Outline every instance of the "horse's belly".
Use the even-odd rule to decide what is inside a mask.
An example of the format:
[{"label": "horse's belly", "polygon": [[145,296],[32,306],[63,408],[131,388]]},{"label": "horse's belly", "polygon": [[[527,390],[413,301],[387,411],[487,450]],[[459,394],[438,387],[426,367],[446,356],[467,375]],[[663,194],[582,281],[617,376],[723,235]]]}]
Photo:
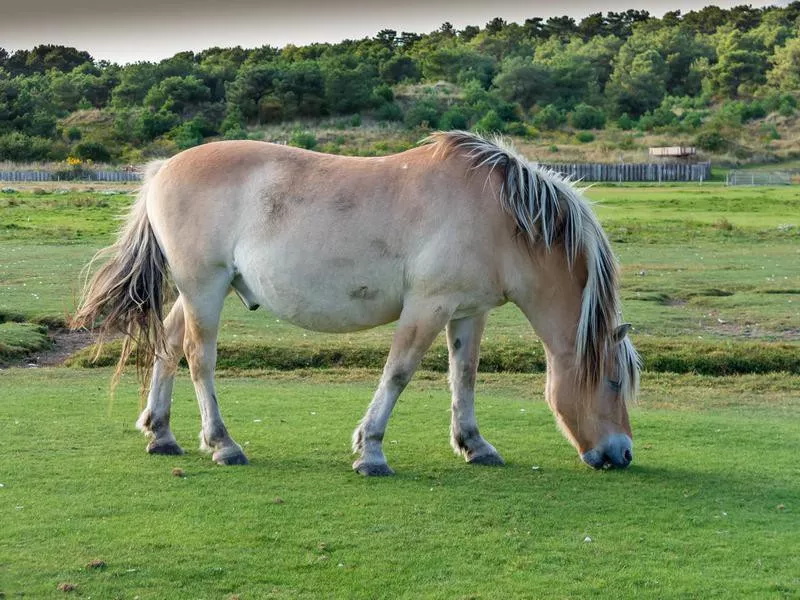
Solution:
[{"label": "horse's belly", "polygon": [[347,332],[371,328],[394,321],[399,317],[402,306],[402,266],[390,261],[367,261],[364,257],[348,256],[333,258],[303,256],[302,251],[288,255],[274,254],[253,262],[240,271],[256,302],[266,307],[278,317],[310,330],[329,332]]}]

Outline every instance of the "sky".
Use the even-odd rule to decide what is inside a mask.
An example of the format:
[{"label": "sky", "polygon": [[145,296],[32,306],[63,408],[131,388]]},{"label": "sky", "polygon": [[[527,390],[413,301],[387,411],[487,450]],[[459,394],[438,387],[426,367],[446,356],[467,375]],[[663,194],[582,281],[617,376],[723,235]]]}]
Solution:
[{"label": "sky", "polygon": [[[198,51],[214,46],[251,48],[266,45],[282,47],[288,44],[302,45],[314,42],[332,42],[373,36],[382,29],[423,33],[431,32],[448,20],[459,30],[469,24],[483,26],[495,16],[521,24],[526,18],[568,15],[578,20],[593,12],[622,11],[632,8],[645,9],[657,17],[669,10],[694,11],[712,3],[682,0],[608,0],[602,3],[573,0],[554,2],[511,0],[294,0],[287,1],[252,0],[69,0],[0,0],[0,46],[9,51],[29,49],[38,44],[61,44],[88,51],[96,60],[107,60],[122,64],[146,60],[156,61],[186,50]],[[733,1],[713,3],[724,8],[746,3],[758,8],[780,2]]]}]

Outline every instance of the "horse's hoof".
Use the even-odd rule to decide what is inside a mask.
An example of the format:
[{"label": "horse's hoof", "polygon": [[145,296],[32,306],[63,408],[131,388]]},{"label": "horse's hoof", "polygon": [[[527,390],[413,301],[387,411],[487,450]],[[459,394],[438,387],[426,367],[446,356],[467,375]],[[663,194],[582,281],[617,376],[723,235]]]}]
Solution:
[{"label": "horse's hoof", "polygon": [[375,463],[371,464],[357,461],[353,464],[353,469],[358,473],[365,476],[389,476],[394,475],[394,471],[385,463]]},{"label": "horse's hoof", "polygon": [[213,453],[212,458],[217,464],[225,466],[234,465],[245,465],[249,464],[249,461],[243,452],[238,448],[235,447],[231,448],[224,448]]},{"label": "horse's hoof", "polygon": [[162,441],[152,440],[147,447],[147,451],[149,454],[172,455],[180,455],[184,454],[183,449],[174,441]]},{"label": "horse's hoof", "polygon": [[470,464],[486,466],[502,466],[506,464],[503,459],[498,453],[488,453],[468,458],[467,461]]}]

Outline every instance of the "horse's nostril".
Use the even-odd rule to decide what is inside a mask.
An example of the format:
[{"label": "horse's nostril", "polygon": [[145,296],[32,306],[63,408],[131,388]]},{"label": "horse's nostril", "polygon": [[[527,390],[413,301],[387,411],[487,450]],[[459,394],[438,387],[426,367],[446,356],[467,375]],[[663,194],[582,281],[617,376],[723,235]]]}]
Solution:
[{"label": "horse's nostril", "polygon": [[632,460],[632,454],[629,448],[624,451],[624,458],[627,463],[630,463]]}]

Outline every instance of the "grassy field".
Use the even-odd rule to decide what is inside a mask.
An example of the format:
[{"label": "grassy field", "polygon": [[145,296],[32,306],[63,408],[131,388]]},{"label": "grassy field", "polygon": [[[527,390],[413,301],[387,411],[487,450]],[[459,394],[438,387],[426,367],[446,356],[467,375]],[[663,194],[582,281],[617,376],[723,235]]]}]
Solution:
[{"label": "grassy field", "polygon": [[[305,332],[260,311],[250,313],[231,297],[223,314],[218,389],[224,417],[253,463],[247,468],[220,468],[195,449],[200,420],[185,369],[176,384],[173,429],[188,454],[180,457],[149,457],[133,424],[138,412],[133,372],[126,374],[114,400],[109,400],[109,368],[0,369],[3,409],[0,413],[0,598],[76,597],[92,598],[610,598],[800,598],[799,518],[800,496],[800,268],[800,190],[697,186],[597,186],[588,190],[622,264],[624,316],[635,324],[634,338],[646,364],[640,403],[631,410],[636,460],[626,472],[589,470],[559,433],[543,401],[543,353],[536,337],[513,306],[493,313],[483,345],[483,371],[479,377],[478,415],[485,435],[506,458],[506,468],[473,468],[451,454],[447,441],[449,406],[442,339],[435,345],[389,421],[385,448],[396,477],[369,481],[350,472],[349,436],[366,407],[389,344],[392,327],[341,337]],[[34,362],[72,310],[81,285],[79,273],[96,249],[110,243],[130,194],[72,188],[64,193],[51,189],[0,192],[0,366]],[[70,364],[86,364],[80,352]]]},{"label": "grassy field", "polygon": [[0,421],[5,449],[0,459],[0,589],[9,599],[63,596],[56,586],[71,583],[77,596],[99,598],[607,598],[611,597],[704,598],[791,598],[800,595],[800,556],[797,552],[800,497],[798,376],[713,378],[656,374],[646,376],[640,405],[632,411],[637,459],[628,471],[591,471],[556,430],[541,396],[542,376],[482,375],[479,382],[482,430],[508,460],[506,468],[476,468],[453,456],[447,443],[449,394],[442,374],[421,373],[400,401],[387,432],[387,455],[398,474],[390,479],[366,480],[350,472],[349,434],[362,413],[378,374],[374,371],[261,372],[220,378],[219,391],[228,425],[252,458],[249,468],[220,468],[194,448],[199,420],[185,372],[175,392],[174,431],[188,453],[180,457],[146,456],[143,439],[135,429],[135,387],[127,376],[114,404],[107,397],[109,370],[15,369],[1,375],[6,392]]},{"label": "grassy field", "polygon": [[[716,372],[685,358],[676,359],[675,348],[689,348],[691,356],[705,356],[734,340],[754,343],[740,346],[753,366],[778,364],[794,372],[798,354],[792,346],[800,339],[800,245],[800,192],[795,189],[728,188],[708,185],[695,187],[678,186],[594,187],[588,190],[622,264],[624,317],[635,325],[633,337],[640,344],[648,368],[659,369],[666,363],[673,370]],[[101,192],[36,193],[30,189],[14,194],[0,194],[0,321],[64,322],[80,292],[79,272],[96,249],[109,243],[118,225],[116,218],[130,202],[130,195]],[[228,355],[240,355],[246,366],[281,367],[280,360],[254,366],[248,356],[288,356],[300,351],[299,359],[287,365],[316,364],[314,357],[326,354],[342,357],[338,364],[378,365],[385,354],[393,331],[391,326],[351,335],[328,335],[304,331],[272,317],[262,310],[250,313],[232,296],[224,313],[220,340]],[[485,339],[484,367],[518,364],[524,370],[542,365],[542,355],[535,336],[516,307],[506,306],[492,313]],[[429,369],[445,365],[441,339],[430,356]]]}]

